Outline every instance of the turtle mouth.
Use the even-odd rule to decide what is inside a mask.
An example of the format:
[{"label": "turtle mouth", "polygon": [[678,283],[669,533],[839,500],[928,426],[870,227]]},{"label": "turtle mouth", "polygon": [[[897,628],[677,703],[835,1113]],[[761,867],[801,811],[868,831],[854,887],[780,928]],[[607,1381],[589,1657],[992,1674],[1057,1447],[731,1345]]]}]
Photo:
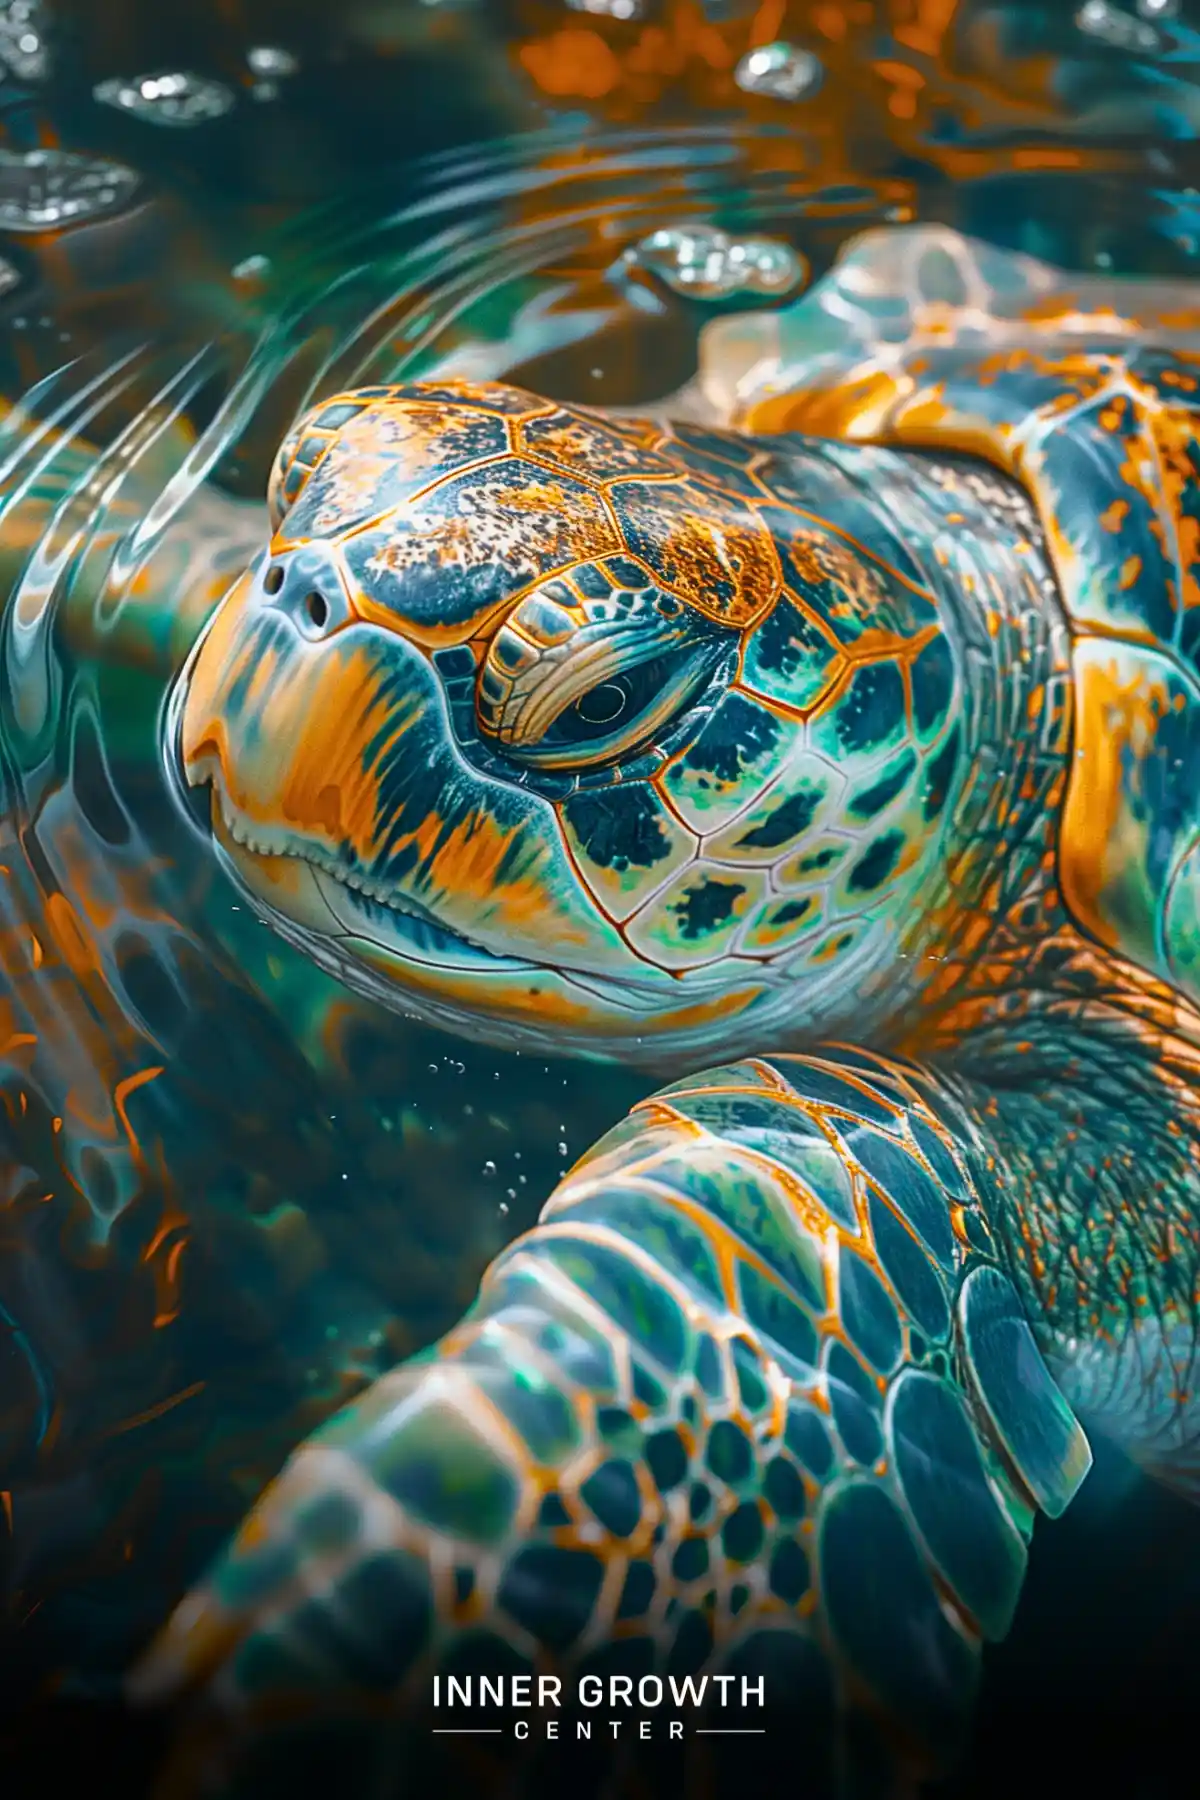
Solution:
[{"label": "turtle mouth", "polygon": [[[311,950],[314,937],[326,937],[349,947],[357,938],[429,966],[451,963],[460,968],[466,963],[519,972],[532,968],[532,964],[496,952],[464,933],[445,924],[418,901],[400,897],[359,872],[346,869],[335,857],[312,845],[298,846],[288,832],[251,825],[231,806],[219,776],[209,773],[204,783],[211,791],[212,824],[218,849],[252,905],[281,934]],[[254,858],[291,860],[309,870],[328,916],[328,931],[292,919],[255,890],[250,891],[239,858],[230,846]]]},{"label": "turtle mouth", "polygon": [[[168,697],[161,736],[167,784],[184,819],[209,842],[252,910],[279,934],[346,979],[346,964],[354,965],[356,942],[433,970],[440,966],[461,973],[466,968],[526,973],[537,965],[497,952],[435,917],[421,902],[400,896],[312,844],[298,844],[291,832],[248,821],[230,797],[219,753],[213,748],[190,760],[184,751],[184,720],[192,671],[204,638],[196,644]],[[297,918],[271,902],[250,877],[252,859],[289,861],[306,869],[312,880],[318,905],[303,910],[317,917]]]}]

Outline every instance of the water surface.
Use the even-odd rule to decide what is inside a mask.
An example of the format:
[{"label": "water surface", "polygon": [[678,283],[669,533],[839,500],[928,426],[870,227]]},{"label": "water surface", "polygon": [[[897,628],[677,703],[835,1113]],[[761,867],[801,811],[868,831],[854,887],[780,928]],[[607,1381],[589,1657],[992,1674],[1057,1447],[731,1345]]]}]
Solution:
[{"label": "water surface", "polygon": [[[692,223],[790,247],[798,274],[785,305],[865,226],[933,219],[1079,269],[1189,276],[1200,268],[1200,33],[1170,11],[987,4],[664,4],[628,21],[554,3],[505,6],[299,5],[88,6],[63,0],[43,76],[0,85],[9,225],[29,201],[29,151],[53,146],[130,172],[129,191],[100,214],[0,231],[11,280],[0,298],[0,485],[5,594],[0,650],[0,1508],[8,1605],[3,1688],[18,1751],[45,1775],[45,1693],[104,1693],[298,1440],[373,1374],[440,1335],[470,1301],[485,1262],[535,1215],[560,1172],[652,1084],[647,1077],[489,1052],[373,1010],[340,990],[252,919],[174,797],[158,742],[166,693],[189,641],[186,624],[120,634],[93,595],[98,567],[127,574],[151,557],[169,524],[236,501],[243,546],[255,541],[273,449],[302,407],[350,386],[438,374],[510,379],[556,398],[630,409],[688,390],[703,322],[763,296],[696,297],[630,255],[655,229]],[[1102,1465],[1068,1521],[1036,1540],[1030,1590],[1012,1641],[996,1657],[973,1793],[1020,1766],[1000,1721],[1013,1701],[1068,1709],[1103,1694],[1170,1711],[1196,1653],[1195,1539],[1188,1509]],[[187,128],[96,102],[98,82],[189,69],[232,96],[221,114]],[[745,91],[735,76],[745,51],[783,37],[819,57],[820,80],[791,101]],[[297,65],[264,95],[247,50],[284,42]]]}]

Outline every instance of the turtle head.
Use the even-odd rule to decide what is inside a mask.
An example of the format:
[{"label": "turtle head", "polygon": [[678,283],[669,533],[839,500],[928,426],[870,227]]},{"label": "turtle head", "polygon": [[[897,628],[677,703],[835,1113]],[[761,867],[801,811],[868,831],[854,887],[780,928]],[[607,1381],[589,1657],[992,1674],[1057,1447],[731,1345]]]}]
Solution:
[{"label": "turtle head", "polygon": [[815,451],[811,468],[723,434],[596,418],[505,387],[414,386],[340,396],[306,419],[281,451],[271,482],[274,539],[216,612],[182,679],[179,743],[187,782],[211,786],[213,833],[231,869],[266,919],[349,985],[396,1008],[499,1042],[651,1062],[712,1055],[865,1019],[898,978],[905,926],[926,902],[940,858],[941,815],[954,770],[957,674],[934,607],[918,581],[863,541],[864,520],[833,530],[820,513],[852,506],[847,478]]}]

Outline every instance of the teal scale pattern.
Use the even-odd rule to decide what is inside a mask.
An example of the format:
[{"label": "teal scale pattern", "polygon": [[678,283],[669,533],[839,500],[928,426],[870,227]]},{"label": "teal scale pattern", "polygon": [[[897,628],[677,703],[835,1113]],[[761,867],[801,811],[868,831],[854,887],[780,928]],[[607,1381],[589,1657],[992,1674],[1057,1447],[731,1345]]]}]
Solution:
[{"label": "teal scale pattern", "polygon": [[1060,1513],[1090,1466],[1088,1442],[1048,1373],[997,1253],[971,1169],[983,1166],[983,1143],[947,1102],[935,1111],[928,1076],[898,1060],[833,1048],[818,1055],[752,1059],[679,1082],[638,1107],[565,1178],[534,1229],[495,1260],[471,1312],[438,1346],[379,1381],[300,1451],[213,1573],[194,1624],[222,1658],[208,1698],[255,1729],[296,1705],[310,1730],[318,1713],[394,1708],[440,1673],[571,1666],[631,1671],[762,1670],[793,1706],[810,1697],[830,1736],[813,1764],[814,1793],[838,1791],[838,1733],[858,1714],[904,1759],[932,1767],[956,1750],[969,1719],[983,1644],[1005,1635],[1018,1599],[1035,1512]]}]

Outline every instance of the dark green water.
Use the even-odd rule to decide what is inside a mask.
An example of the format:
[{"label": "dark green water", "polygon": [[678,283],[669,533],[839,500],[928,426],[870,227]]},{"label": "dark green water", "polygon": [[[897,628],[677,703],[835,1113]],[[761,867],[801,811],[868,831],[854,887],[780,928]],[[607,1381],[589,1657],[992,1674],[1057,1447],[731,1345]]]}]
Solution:
[{"label": "dark green water", "polygon": [[[1108,7],[1081,26],[1070,6],[847,5],[840,37],[822,7],[667,6],[630,25],[556,4],[300,6],[85,7],[39,8],[50,50],[43,69],[0,86],[10,284],[0,301],[0,393],[23,406],[0,430],[0,529],[7,596],[0,650],[0,1481],[7,1616],[2,1685],[18,1768],[45,1774],[58,1728],[47,1686],[101,1697],[299,1439],[371,1375],[441,1334],[469,1302],[486,1261],[534,1216],[560,1171],[652,1084],[643,1077],[498,1055],[353,1003],[246,914],[167,788],[157,742],[164,695],[184,646],[152,636],[139,656],[75,625],[97,558],[135,558],[211,485],[256,518],[274,448],[299,410],[326,392],[430,372],[509,378],[554,397],[627,407],[651,404],[688,382],[704,320],[751,297],[696,300],[626,259],[653,229],[691,220],[789,245],[817,275],[863,226],[932,218],[1075,268],[1200,277],[1200,36],[1193,21]],[[1061,1714],[1064,1751],[1090,1706],[1089,1748],[1111,1772],[1125,1715],[1159,1713],[1165,1757],[1200,1646],[1197,1532],[1188,1508],[1102,1464],[1068,1520],[1035,1541],[1030,1589],[1012,1639],[995,1657],[970,1792],[1008,1792],[1032,1750],[1013,1741],[1013,1712]],[[98,102],[97,83],[183,68],[227,89],[229,108],[189,126]],[[39,216],[28,152],[49,145],[123,171],[98,216]],[[731,71],[764,24],[821,57],[824,78],[794,101],[745,92]],[[88,1727],[138,1792],[145,1753],[107,1723]],[[252,73],[248,49],[286,45],[297,66],[275,79]],[[91,446],[63,450],[49,429]]]}]

